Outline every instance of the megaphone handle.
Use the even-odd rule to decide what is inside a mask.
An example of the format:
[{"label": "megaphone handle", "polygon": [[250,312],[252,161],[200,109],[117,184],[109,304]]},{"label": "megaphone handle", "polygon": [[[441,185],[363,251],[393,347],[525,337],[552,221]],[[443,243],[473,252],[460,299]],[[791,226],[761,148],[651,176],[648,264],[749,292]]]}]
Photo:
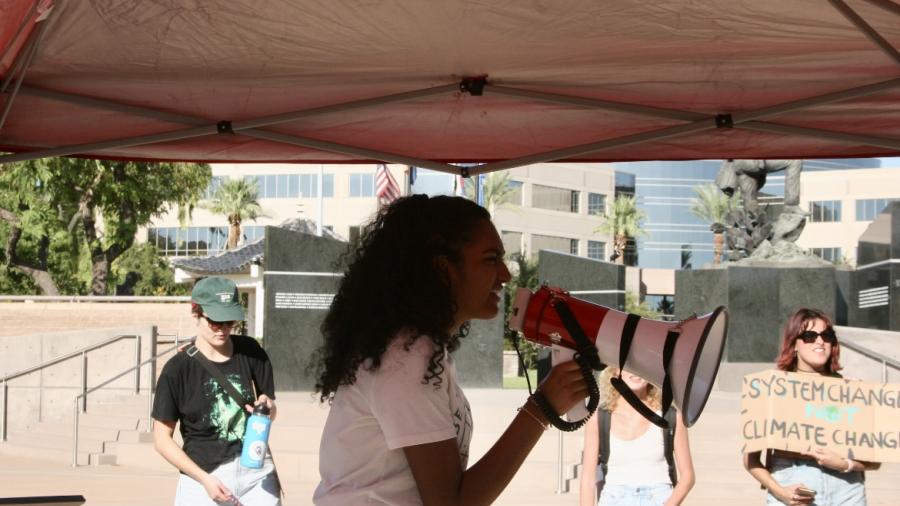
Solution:
[{"label": "megaphone handle", "polygon": [[589,419],[591,415],[595,412],[599,404],[599,389],[590,364],[588,359],[579,354],[575,354],[574,360],[579,366],[584,379],[589,391],[589,400],[586,407],[587,411],[587,416],[577,421],[568,421],[564,420],[557,414],[552,406],[540,390],[537,390],[532,397],[550,423],[559,430],[570,432],[580,429]]}]

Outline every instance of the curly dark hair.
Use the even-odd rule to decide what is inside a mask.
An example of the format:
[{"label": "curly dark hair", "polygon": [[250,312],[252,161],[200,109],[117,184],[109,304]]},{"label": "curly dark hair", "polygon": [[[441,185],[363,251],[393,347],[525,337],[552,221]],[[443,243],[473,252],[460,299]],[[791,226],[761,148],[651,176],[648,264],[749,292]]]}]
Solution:
[{"label": "curly dark hair", "polygon": [[483,220],[490,222],[490,215],[483,207],[461,197],[413,195],[398,199],[381,210],[372,222],[365,227],[358,241],[351,245],[346,255],[348,267],[321,327],[324,343],[315,356],[316,388],[322,402],[332,399],[339,386],[353,384],[361,364],[369,370],[378,370],[384,352],[398,332],[408,333],[407,349],[418,337],[427,336],[433,341],[434,349],[423,384],[433,380],[440,386],[444,351],[453,352],[468,329],[453,335],[449,334],[457,309],[447,271],[436,266],[436,260],[442,255],[452,264],[460,261],[462,247],[473,239],[473,232]]}]

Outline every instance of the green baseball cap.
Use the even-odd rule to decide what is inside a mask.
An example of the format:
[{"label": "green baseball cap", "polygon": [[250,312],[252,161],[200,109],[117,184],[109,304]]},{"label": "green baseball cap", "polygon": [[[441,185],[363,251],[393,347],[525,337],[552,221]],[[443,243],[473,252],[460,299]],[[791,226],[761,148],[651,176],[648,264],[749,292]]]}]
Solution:
[{"label": "green baseball cap", "polygon": [[244,321],[244,313],[235,283],[231,280],[219,277],[208,277],[197,282],[192,289],[191,300],[202,308],[203,312],[210,320],[218,322],[231,321]]}]

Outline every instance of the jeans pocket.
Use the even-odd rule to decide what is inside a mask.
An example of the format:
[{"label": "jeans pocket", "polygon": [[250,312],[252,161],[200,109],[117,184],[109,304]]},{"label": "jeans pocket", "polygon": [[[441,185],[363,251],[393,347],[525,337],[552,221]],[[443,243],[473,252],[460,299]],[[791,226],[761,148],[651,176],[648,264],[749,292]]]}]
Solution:
[{"label": "jeans pocket", "polygon": [[662,506],[669,498],[671,495],[673,490],[671,485],[660,485],[652,488],[650,492],[651,504],[658,505]]},{"label": "jeans pocket", "polygon": [[627,492],[626,487],[619,485],[607,485],[602,490],[599,500],[599,505],[613,505],[622,501],[625,497]]}]

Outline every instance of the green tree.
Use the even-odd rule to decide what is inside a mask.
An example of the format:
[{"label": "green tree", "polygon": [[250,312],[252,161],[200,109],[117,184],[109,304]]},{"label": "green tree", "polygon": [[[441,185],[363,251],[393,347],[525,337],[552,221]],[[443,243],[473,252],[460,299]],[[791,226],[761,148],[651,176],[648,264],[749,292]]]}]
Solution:
[{"label": "green tree", "polygon": [[[511,175],[509,171],[499,171],[487,174],[484,178],[483,184],[484,202],[484,206],[493,218],[497,208],[508,203],[514,188],[510,185],[511,179]],[[476,197],[476,184],[466,184],[466,197],[474,201]]]},{"label": "green tree", "polygon": [[[103,295],[108,294],[108,279],[112,263],[133,245],[138,228],[167,211],[170,206],[188,202],[203,191],[209,183],[211,171],[208,165],[168,163],[105,162],[71,158],[51,158],[43,160],[11,164],[0,171],[4,178],[12,177],[11,185],[2,187],[0,201],[17,199],[8,194],[15,189],[27,189],[25,198],[19,198],[13,210],[6,208],[14,217],[4,214],[3,219],[10,227],[7,243],[6,262],[35,279],[34,266],[49,274],[58,286],[61,280],[52,275],[62,269],[52,267],[52,262],[65,263],[76,272],[85,261],[89,263],[90,294]],[[10,259],[25,258],[23,248],[33,243],[38,246],[31,248],[27,262],[10,262]],[[21,239],[15,244],[16,227],[22,230],[21,235],[31,238],[26,245]],[[51,293],[53,289],[45,283],[35,283],[43,293]],[[55,248],[59,255],[48,254]],[[10,252],[10,240],[14,243]]]},{"label": "green tree", "polygon": [[713,264],[720,264],[724,251],[724,224],[727,214],[739,207],[741,200],[740,191],[736,192],[730,197],[724,194],[714,183],[695,187],[693,191],[697,197],[692,200],[690,209],[691,213],[710,224],[710,229],[713,233],[714,259]]},{"label": "green tree", "polygon": [[[505,286],[504,317],[504,329],[505,335],[504,348],[508,350],[514,349],[513,340],[516,336],[516,331],[509,329],[508,323],[512,302],[519,287],[534,290],[539,284],[537,262],[530,260],[520,252],[510,255],[512,278]],[[518,339],[519,350],[522,354],[526,369],[534,368],[537,361],[537,345],[526,340]]]},{"label": "green tree", "polygon": [[0,240],[5,244],[2,252],[3,268],[0,277],[0,286],[5,293],[57,295],[61,293],[84,293],[85,287],[78,276],[80,247],[79,229],[68,221],[77,208],[69,202],[58,201],[48,189],[48,181],[52,180],[53,175],[47,159],[4,165],[0,171]]},{"label": "green tree", "polygon": [[154,296],[177,295],[186,295],[190,293],[189,285],[176,283],[174,279],[174,270],[159,254],[155,246],[148,243],[134,244],[114,262],[111,279],[117,283],[117,295],[143,295]]},{"label": "green tree", "polygon": [[645,318],[653,319],[657,319],[661,318],[661,314],[657,311],[651,308],[647,301],[641,301],[639,296],[633,292],[626,292],[625,297],[625,312],[635,314]]},{"label": "green tree", "polygon": [[247,219],[255,221],[257,218],[265,216],[259,201],[259,192],[256,180],[243,179],[227,179],[221,183],[210,200],[201,202],[201,206],[216,214],[224,215],[229,223],[229,234],[226,247],[230,249],[236,248],[241,236],[241,223]]},{"label": "green tree", "polygon": [[620,264],[625,264],[624,251],[629,238],[633,238],[646,234],[641,223],[647,217],[645,212],[637,208],[635,196],[621,195],[615,199],[611,208],[604,221],[595,231],[610,235],[613,239],[613,245],[614,253],[611,259]]}]

